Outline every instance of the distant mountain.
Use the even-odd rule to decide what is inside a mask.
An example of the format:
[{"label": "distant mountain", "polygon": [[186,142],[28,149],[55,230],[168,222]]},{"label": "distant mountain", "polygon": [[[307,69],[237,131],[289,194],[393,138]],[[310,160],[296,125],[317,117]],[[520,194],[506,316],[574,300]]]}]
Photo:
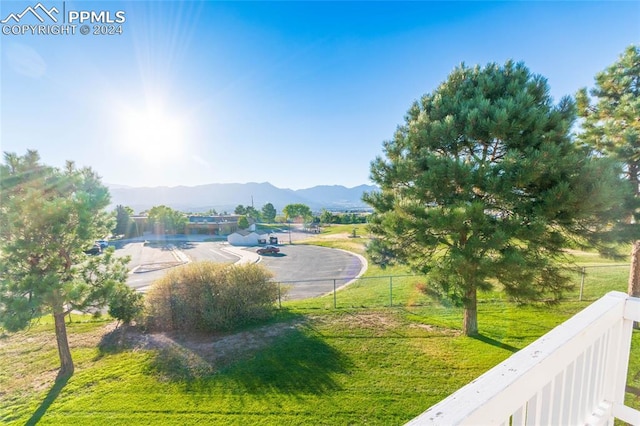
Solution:
[{"label": "distant mountain", "polygon": [[378,187],[367,185],[362,185],[352,188],[337,185],[333,186],[318,186],[300,190],[282,189],[266,183],[226,184],[210,184],[189,187],[185,186],[171,187],[129,187],[121,185],[108,185],[110,190],[112,202],[111,209],[120,204],[130,207],[137,213],[158,205],[166,205],[177,210],[193,212],[203,212],[213,208],[220,212],[226,211],[230,213],[240,204],[247,206],[254,205],[258,210],[267,203],[272,203],[278,212],[282,210],[286,204],[301,203],[308,205],[312,210],[318,211],[324,208],[331,210],[344,210],[365,208],[369,207],[361,200],[363,192],[374,191]]}]

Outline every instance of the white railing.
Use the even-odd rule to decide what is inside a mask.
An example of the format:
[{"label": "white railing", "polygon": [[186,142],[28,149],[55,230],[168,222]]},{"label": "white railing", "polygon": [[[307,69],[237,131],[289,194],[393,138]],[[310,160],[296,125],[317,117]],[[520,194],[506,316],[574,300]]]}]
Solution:
[{"label": "white railing", "polygon": [[632,425],[640,425],[640,411],[624,406],[624,399],[633,321],[640,321],[640,300],[619,292],[610,292],[584,310],[409,422],[411,426],[422,425],[613,425],[613,419],[617,418]]}]

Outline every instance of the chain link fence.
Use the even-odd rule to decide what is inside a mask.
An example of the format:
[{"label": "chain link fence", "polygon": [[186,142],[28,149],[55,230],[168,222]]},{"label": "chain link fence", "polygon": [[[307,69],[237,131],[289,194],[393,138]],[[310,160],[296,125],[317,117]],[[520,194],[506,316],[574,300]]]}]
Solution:
[{"label": "chain link fence", "polygon": [[610,291],[620,291],[627,293],[630,264],[612,264],[608,265],[595,265],[579,267],[572,275],[572,280],[575,290],[564,297],[581,301],[591,301],[596,300],[603,296]]},{"label": "chain link fence", "polygon": [[[432,299],[424,293],[427,283],[426,277],[419,275],[384,275],[386,276],[363,277],[351,280],[342,278],[328,279],[313,279],[301,281],[279,281],[279,298],[278,302],[280,307],[290,301],[296,301],[296,306],[313,309],[364,308],[403,306],[419,306],[434,303]],[[627,292],[630,264],[616,264],[614,265],[602,265],[582,266],[574,269],[569,275],[574,289],[564,295],[564,300],[585,301],[594,301],[613,290]],[[497,289],[492,292],[479,294],[480,299],[504,299],[503,294]],[[343,292],[346,287],[349,292]]]}]

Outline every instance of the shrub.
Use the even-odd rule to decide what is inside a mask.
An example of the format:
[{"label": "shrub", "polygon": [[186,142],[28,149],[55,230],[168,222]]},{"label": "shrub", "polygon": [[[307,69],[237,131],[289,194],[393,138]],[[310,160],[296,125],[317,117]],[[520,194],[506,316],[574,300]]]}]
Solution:
[{"label": "shrub", "polygon": [[277,284],[270,281],[271,275],[267,270],[260,266],[252,264],[242,265],[232,265],[209,262],[196,262],[174,269],[162,278],[155,282],[146,297],[146,324],[151,330],[174,331],[219,331],[228,330],[269,318],[273,315],[278,294]]},{"label": "shrub", "polygon": [[144,296],[124,284],[119,284],[114,290],[110,297],[108,305],[109,305],[108,311],[109,315],[125,324],[129,324],[134,319],[138,317],[143,312],[144,306]]}]

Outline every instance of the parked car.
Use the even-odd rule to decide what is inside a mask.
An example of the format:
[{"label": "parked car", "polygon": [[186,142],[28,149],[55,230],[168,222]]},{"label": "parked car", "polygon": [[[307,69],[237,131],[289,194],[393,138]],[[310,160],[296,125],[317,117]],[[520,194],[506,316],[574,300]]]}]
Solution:
[{"label": "parked car", "polygon": [[100,245],[101,244],[96,243],[89,249],[84,251],[84,253],[91,255],[97,255],[101,253],[102,253],[102,249]]},{"label": "parked car", "polygon": [[276,254],[280,252],[280,250],[279,248],[274,246],[269,245],[267,246],[266,246],[257,250],[257,253],[261,255],[270,254]]},{"label": "parked car", "polygon": [[104,240],[98,240],[94,242],[99,245],[102,250],[103,250],[108,247],[109,244],[108,241]]}]

